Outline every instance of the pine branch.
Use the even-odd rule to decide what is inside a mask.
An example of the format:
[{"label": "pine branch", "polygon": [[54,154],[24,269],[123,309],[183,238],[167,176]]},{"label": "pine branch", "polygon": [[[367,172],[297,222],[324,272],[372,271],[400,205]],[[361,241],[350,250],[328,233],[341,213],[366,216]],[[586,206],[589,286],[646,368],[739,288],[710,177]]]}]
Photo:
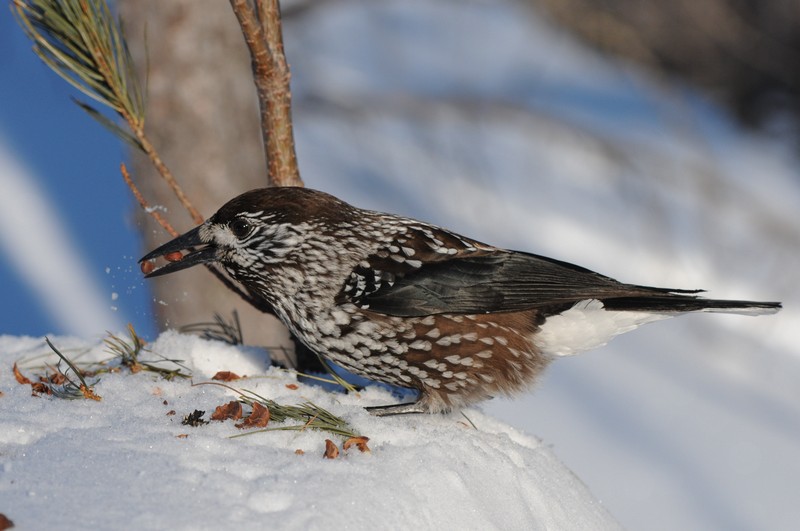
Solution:
[{"label": "pine branch", "polygon": [[[34,51],[45,64],[83,94],[108,107],[124,118],[133,130],[144,128],[144,100],[133,67],[132,60],[118,21],[114,19],[106,2],[101,0],[13,0],[13,10],[20,25],[34,44]],[[84,102],[81,106],[102,124],[101,114]],[[133,137],[127,136],[125,140],[130,141]],[[142,148],[134,139],[135,145]]]},{"label": "pine branch", "polygon": [[196,224],[203,223],[203,218],[187,197],[145,133],[144,100],[120,23],[112,14],[105,0],[12,0],[14,12],[20,25],[34,43],[34,50],[43,62],[79,91],[116,112],[130,128],[129,133],[86,102],[77,102],[87,113],[120,138],[144,152],[149,158]]},{"label": "pine branch", "polygon": [[240,25],[251,56],[253,73],[260,106],[262,134],[270,184],[278,186],[304,186],[300,176],[295,151],[291,113],[290,71],[284,55],[279,0],[255,0],[254,6],[252,0],[229,0]]},{"label": "pine branch", "polygon": [[312,402],[306,402],[296,405],[283,405],[249,390],[240,390],[219,382],[199,382],[192,386],[209,385],[221,386],[238,393],[238,402],[251,406],[257,403],[269,410],[271,421],[278,423],[294,420],[300,423],[251,431],[229,437],[234,438],[265,432],[286,430],[291,431],[303,431],[310,429],[325,431],[346,437],[359,437],[358,433],[344,420]]},{"label": "pine branch", "polygon": [[[86,102],[75,101],[87,113],[117,136],[145,153],[196,224],[200,224],[205,220],[193,205],[145,133],[145,102],[120,22],[112,13],[106,0],[11,0],[13,11],[20,25],[34,44],[34,51],[51,69],[82,93],[114,111],[128,127],[129,132]],[[251,51],[262,114],[262,126],[271,184],[302,186],[295,154],[290,110],[289,73],[283,50],[278,0],[256,1],[258,16],[247,1],[231,0]],[[260,311],[272,313],[271,307],[263,300],[241,289],[216,268],[209,265],[209,270],[229,289]],[[168,221],[157,212],[150,208],[123,165],[122,170],[123,177],[140,205],[173,237],[178,234]]]}]

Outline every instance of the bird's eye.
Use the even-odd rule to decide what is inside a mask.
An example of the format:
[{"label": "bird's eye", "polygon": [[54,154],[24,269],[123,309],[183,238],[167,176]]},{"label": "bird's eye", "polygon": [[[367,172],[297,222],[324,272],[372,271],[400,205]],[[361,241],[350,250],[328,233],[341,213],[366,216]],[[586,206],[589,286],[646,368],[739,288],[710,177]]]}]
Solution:
[{"label": "bird's eye", "polygon": [[249,235],[252,230],[252,226],[249,221],[241,218],[237,218],[229,223],[229,228],[237,238],[242,239]]}]

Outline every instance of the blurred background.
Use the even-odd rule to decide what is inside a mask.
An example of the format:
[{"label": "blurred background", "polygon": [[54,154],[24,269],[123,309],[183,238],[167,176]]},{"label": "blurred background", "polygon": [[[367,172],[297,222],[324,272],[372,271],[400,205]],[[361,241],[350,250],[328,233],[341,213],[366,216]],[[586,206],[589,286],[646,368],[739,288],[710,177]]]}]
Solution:
[{"label": "blurred background", "polygon": [[[515,400],[493,400],[482,407],[516,427],[542,438],[581,477],[624,526],[636,529],[792,529],[800,519],[796,496],[800,474],[800,291],[800,177],[798,123],[800,104],[800,5],[795,1],[472,0],[284,1],[284,37],[292,73],[295,131],[301,172],[308,186],[325,190],[357,205],[420,218],[497,245],[548,255],[633,283],[707,289],[713,297],[785,301],[785,310],[772,317],[698,315],[650,325],[591,353],[556,361],[535,390]],[[39,336],[53,334],[98,337],[129,322],[150,340],[164,327],[203,321],[239,306],[246,342],[272,344],[286,340],[218,288],[204,270],[153,283],[143,283],[136,259],[168,236],[140,214],[119,174],[119,162],[131,159],[124,147],[69,100],[75,93],[32,54],[29,43],[8,12],[0,15],[0,267],[0,333]],[[144,24],[149,48],[147,125],[163,157],[206,216],[241,191],[265,184],[255,97],[243,40],[227,3],[210,0],[126,1],[120,3],[135,60],[144,65]],[[189,217],[169,202],[146,163],[133,156],[134,175],[180,231],[191,227]]]}]

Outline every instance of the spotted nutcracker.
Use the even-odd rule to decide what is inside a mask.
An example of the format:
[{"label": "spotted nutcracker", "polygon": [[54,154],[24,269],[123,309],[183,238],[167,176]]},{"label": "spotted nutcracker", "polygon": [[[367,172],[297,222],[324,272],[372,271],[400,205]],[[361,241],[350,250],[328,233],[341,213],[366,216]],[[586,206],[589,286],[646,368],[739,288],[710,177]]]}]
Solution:
[{"label": "spotted nutcracker", "polygon": [[286,326],[310,349],[357,375],[420,392],[416,402],[372,409],[375,414],[446,412],[500,394],[510,395],[527,388],[552,359],[601,346],[613,337],[646,323],[693,311],[765,314],[777,312],[781,303],[703,299],[695,295],[703,290],[666,289],[625,284],[573,264],[531,254],[501,249],[413,219],[357,208],[325,193],[302,187],[256,189],[232,199],[206,222],[144,256],[142,262],[189,249],[187,256],[151,271],[146,277],[155,277],[203,263],[218,262],[250,292],[266,300]]}]

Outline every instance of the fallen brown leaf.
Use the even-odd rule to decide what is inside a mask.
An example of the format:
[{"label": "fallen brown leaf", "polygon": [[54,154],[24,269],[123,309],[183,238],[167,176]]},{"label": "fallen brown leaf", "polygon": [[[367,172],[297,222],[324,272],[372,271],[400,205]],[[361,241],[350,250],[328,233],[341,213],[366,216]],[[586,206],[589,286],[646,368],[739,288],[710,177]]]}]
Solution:
[{"label": "fallen brown leaf", "polygon": [[237,420],[242,417],[242,408],[240,403],[234,400],[226,404],[217,407],[211,417],[211,420],[222,421],[229,419]]},{"label": "fallen brown leaf", "polygon": [[40,377],[38,382],[34,382],[22,374],[22,373],[15,362],[13,366],[13,371],[16,381],[20,384],[26,385],[31,385],[32,389],[32,395],[37,396],[43,394],[52,395],[52,390],[49,385],[49,379],[44,377]]},{"label": "fallen brown leaf", "polygon": [[166,416],[172,416],[176,415],[176,411],[175,410],[171,410],[166,413]]},{"label": "fallen brown leaf", "polygon": [[306,453],[301,449],[296,449],[295,452],[296,455],[303,455]]},{"label": "fallen brown leaf", "polygon": [[228,382],[240,379],[242,378],[238,375],[229,371],[218,371],[211,379],[214,380]]},{"label": "fallen brown leaf", "polygon": [[13,371],[16,381],[20,384],[33,384],[33,382],[22,374],[15,362],[13,366]]},{"label": "fallen brown leaf", "polygon": [[189,434],[180,434],[175,437],[178,438],[184,439],[189,437]]},{"label": "fallen brown leaf", "polygon": [[336,459],[339,455],[339,450],[335,443],[334,443],[329,439],[325,439],[326,447],[323,457],[329,459]]},{"label": "fallen brown leaf", "polygon": [[0,531],[3,531],[10,528],[14,527],[14,523],[7,517],[4,514],[0,513]]},{"label": "fallen brown leaf", "polygon": [[249,416],[245,418],[242,422],[235,426],[240,429],[253,428],[263,428],[268,425],[270,418],[270,410],[257,402],[254,402],[252,411]]},{"label": "fallen brown leaf", "polygon": [[32,393],[35,397],[41,394],[52,395],[52,390],[49,386],[44,383],[40,382],[32,383],[31,384],[32,389]]},{"label": "fallen brown leaf", "polygon": [[348,438],[343,444],[343,448],[345,452],[354,445],[357,447],[360,452],[370,452],[370,448],[366,445],[370,438],[363,436],[362,436]]},{"label": "fallen brown leaf", "polygon": [[291,383],[285,385],[286,388],[292,390],[296,390],[299,388],[298,385],[294,384],[295,383]]}]

